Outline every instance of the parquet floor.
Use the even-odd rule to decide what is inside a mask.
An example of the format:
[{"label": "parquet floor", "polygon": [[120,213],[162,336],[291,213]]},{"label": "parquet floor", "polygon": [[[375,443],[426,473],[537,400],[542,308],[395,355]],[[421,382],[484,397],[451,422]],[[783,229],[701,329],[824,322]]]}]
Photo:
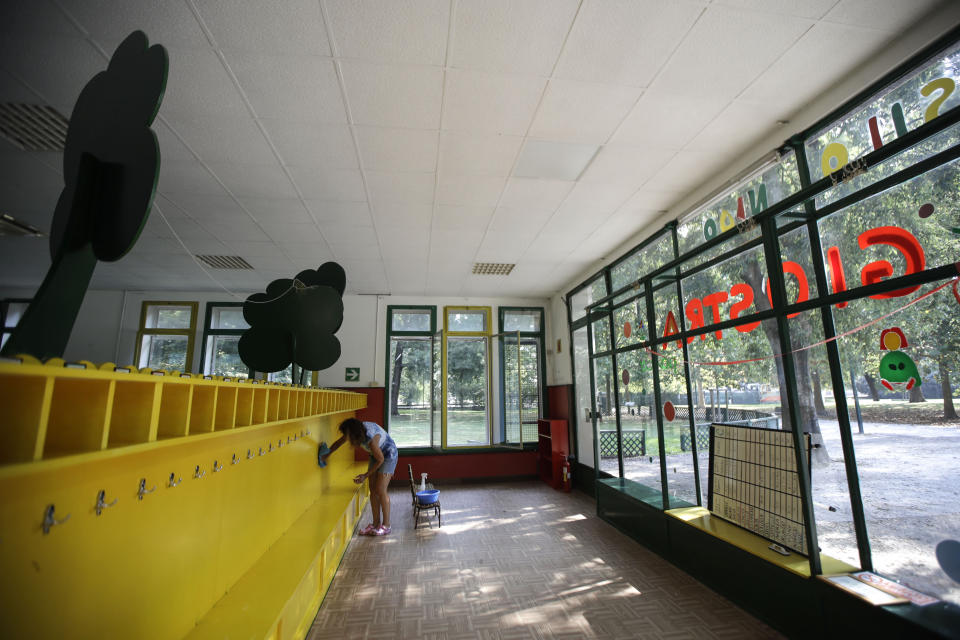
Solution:
[{"label": "parquet floor", "polygon": [[[309,634],[308,640],[397,639],[580,639],[781,638],[777,632],[596,517],[595,501],[581,493],[562,494],[537,481],[441,486],[443,526],[438,529],[434,520],[414,531],[409,490],[391,490],[393,533],[384,537],[353,537]],[[361,523],[370,522],[369,507]]]}]

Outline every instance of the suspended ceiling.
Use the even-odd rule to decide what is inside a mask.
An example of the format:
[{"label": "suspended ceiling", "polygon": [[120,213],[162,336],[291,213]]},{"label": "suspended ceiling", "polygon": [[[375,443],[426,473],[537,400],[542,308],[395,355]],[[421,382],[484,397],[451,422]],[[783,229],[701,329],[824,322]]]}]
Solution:
[{"label": "suspended ceiling", "polygon": [[[772,149],[752,145],[773,135],[790,136],[792,116],[946,3],[929,0],[523,0],[283,0],[167,0],[160,2],[109,0],[37,0],[0,6],[0,101],[50,105],[68,117],[80,90],[128,33],[137,28],[168,49],[170,64],[166,94],[155,127],[163,157],[154,209],[137,247],[119,263],[99,263],[91,287],[103,289],[256,291],[270,281],[334,259],[347,269],[349,293],[475,296],[547,296],[561,290],[633,235],[643,235],[712,177]],[[25,152],[0,139],[0,211],[46,231],[62,185],[60,153]],[[37,287],[50,263],[46,238],[0,236],[0,287]],[[194,255],[240,256],[253,270],[214,270],[196,261]],[[509,276],[473,275],[475,262],[517,264]]]}]

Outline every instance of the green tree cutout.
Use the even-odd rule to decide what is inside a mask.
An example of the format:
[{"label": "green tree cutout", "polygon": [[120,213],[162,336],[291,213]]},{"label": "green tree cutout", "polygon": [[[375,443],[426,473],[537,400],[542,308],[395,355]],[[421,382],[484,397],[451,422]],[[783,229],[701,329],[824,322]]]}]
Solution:
[{"label": "green tree cutout", "polygon": [[160,152],[156,136],[150,127],[159,109],[166,86],[168,59],[165,49],[159,45],[149,46],[145,33],[136,30],[118,46],[105,70],[95,75],[81,91],[71,115],[63,157],[65,185],[57,204],[51,229],[50,246],[53,262],[33,301],[3,349],[3,355],[26,353],[42,359],[62,356],[97,262],[119,260],[133,248],[148,217],[156,186],[160,163]]}]

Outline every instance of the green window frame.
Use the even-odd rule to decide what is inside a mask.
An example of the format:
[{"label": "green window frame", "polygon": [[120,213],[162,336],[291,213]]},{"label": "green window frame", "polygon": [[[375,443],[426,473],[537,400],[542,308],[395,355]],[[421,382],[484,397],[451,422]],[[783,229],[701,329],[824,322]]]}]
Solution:
[{"label": "green window frame", "polygon": [[[205,307],[204,328],[201,347],[201,373],[205,375],[225,375],[216,371],[213,360],[216,357],[211,345],[216,343],[218,337],[240,337],[248,328],[241,328],[227,329],[213,327],[214,312],[219,309],[242,309],[244,302],[208,302]],[[246,373],[239,376],[234,375],[229,377],[245,377],[252,378],[255,372],[248,367]]]},{"label": "green window frame", "polygon": [[517,331],[521,346],[532,343],[536,348],[536,367],[537,381],[536,416],[532,421],[521,413],[521,420],[522,428],[519,441],[511,440],[506,432],[506,376],[505,369],[506,365],[504,340],[498,340],[500,405],[498,415],[498,426],[499,432],[497,440],[509,444],[520,442],[534,444],[537,440],[537,419],[544,417],[545,395],[544,390],[546,378],[545,349],[545,313],[543,307],[527,307],[499,306],[498,311],[498,334],[507,334],[506,317],[512,314],[533,315],[537,317],[538,331]]},{"label": "green window frame", "polygon": [[[0,349],[16,327],[26,310],[32,300],[27,298],[7,298],[0,301]],[[15,320],[11,321],[10,317],[15,317]],[[16,310],[11,312],[11,308]]]},{"label": "green window frame", "polygon": [[[431,413],[427,409],[426,438],[418,437],[416,426],[399,425],[400,420],[393,420],[391,415],[395,400],[399,398],[401,380],[397,380],[395,389],[393,361],[394,343],[408,340],[430,344],[437,330],[436,305],[388,305],[386,312],[386,341],[384,379],[384,405],[383,426],[388,430],[401,449],[411,449],[430,448],[432,444],[432,430],[429,418]],[[395,328],[395,318],[399,319],[406,311],[411,315],[428,316],[428,321],[424,328]],[[420,417],[420,408],[410,407],[410,422],[417,422]],[[425,389],[428,407],[430,400],[430,389]],[[428,381],[433,379],[428,374]]]},{"label": "green window frame", "polygon": [[[162,368],[153,365],[163,363],[153,363],[150,350],[144,351],[144,341],[149,340],[152,344],[155,339],[159,341],[165,338],[185,338],[184,373],[193,371],[193,355],[199,302],[193,301],[142,301],[140,321],[136,339],[135,360],[137,368]],[[148,325],[155,324],[152,308],[156,307],[158,316],[164,310],[189,309],[189,323],[188,327],[164,328]]]}]

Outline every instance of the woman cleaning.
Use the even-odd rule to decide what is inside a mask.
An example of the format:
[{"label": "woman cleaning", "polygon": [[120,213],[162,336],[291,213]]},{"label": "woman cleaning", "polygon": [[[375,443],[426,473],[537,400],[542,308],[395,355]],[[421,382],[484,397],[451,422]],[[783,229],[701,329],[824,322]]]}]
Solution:
[{"label": "woman cleaning", "polygon": [[362,529],[358,534],[380,536],[391,533],[390,518],[390,501],[387,489],[398,462],[398,452],[395,442],[385,430],[374,422],[362,422],[355,418],[350,418],[340,423],[339,430],[342,435],[330,447],[330,452],[323,457],[324,461],[348,439],[353,447],[360,447],[371,455],[367,472],[354,477],[354,482],[360,484],[366,479],[369,483],[370,500],[373,517],[373,522]]}]

